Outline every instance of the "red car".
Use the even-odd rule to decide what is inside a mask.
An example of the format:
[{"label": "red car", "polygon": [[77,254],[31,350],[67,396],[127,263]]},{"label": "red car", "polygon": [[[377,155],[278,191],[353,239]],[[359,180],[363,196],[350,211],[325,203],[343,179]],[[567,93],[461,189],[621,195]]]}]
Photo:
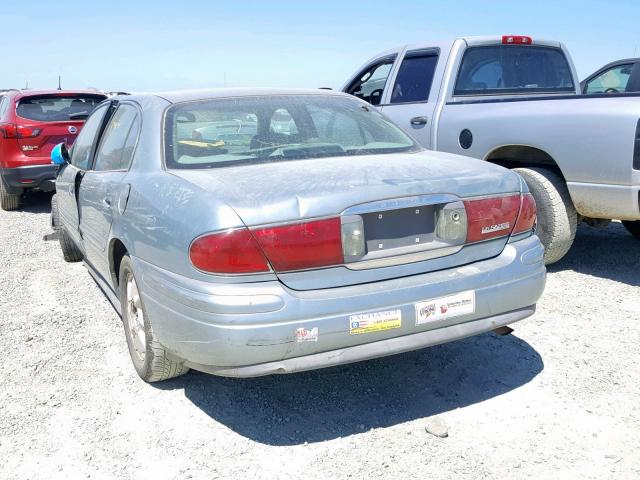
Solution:
[{"label": "red car", "polygon": [[95,107],[107,97],[95,91],[66,91],[62,90],[42,91],[30,91],[12,90],[4,93],[0,100],[0,207],[5,210],[13,210],[19,207],[22,194],[26,191],[37,189],[47,191],[55,190],[54,180],[57,167],[51,164],[50,155],[52,148],[63,141],[69,145],[73,143],[83,125],[85,120]]}]

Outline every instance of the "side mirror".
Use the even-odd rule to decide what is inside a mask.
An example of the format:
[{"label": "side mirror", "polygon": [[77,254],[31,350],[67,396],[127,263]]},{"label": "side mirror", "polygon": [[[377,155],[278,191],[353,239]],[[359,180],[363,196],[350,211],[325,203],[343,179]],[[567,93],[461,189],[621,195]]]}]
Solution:
[{"label": "side mirror", "polygon": [[51,152],[51,160],[53,164],[60,166],[70,163],[70,156],[67,147],[65,143],[60,143],[53,148]]}]

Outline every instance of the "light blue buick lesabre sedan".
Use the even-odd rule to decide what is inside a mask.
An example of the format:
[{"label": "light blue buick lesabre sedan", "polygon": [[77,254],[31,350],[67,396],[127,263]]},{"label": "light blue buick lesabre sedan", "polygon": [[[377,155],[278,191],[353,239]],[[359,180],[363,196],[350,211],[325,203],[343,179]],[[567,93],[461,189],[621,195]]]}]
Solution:
[{"label": "light blue buick lesabre sedan", "polygon": [[545,285],[543,249],[534,232],[535,203],[521,177],[498,166],[460,156],[424,150],[396,126],[364,102],[345,94],[316,90],[262,90],[224,89],[113,97],[96,107],[70,151],[62,144],[53,149],[52,160],[60,165],[51,215],[66,261],[84,261],[89,271],[121,315],[131,358],[138,373],[145,381],[159,381],[185,373],[190,368],[219,375],[245,377],[301,371],[368,359],[433,345],[496,329],[531,315]]}]

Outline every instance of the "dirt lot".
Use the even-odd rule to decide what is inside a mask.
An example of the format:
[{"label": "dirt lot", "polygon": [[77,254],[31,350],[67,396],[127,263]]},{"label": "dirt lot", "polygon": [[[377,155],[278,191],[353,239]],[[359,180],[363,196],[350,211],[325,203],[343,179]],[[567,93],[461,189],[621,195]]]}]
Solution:
[{"label": "dirt lot", "polygon": [[[41,237],[49,231],[48,195],[35,196],[21,212],[0,212],[0,348],[3,366],[0,376],[0,479],[134,478],[247,478],[256,479],[377,478],[553,478],[640,479],[640,244],[617,223],[602,231],[582,226],[570,256],[550,270],[546,292],[535,316],[516,325],[514,334],[503,338],[488,334],[455,343],[360,364],[300,374],[245,380],[226,379],[195,373],[153,387],[139,380],[130,363],[120,320],[81,264],[64,264],[57,242],[44,242]],[[437,438],[424,430],[435,417],[447,425],[449,438]]]}]

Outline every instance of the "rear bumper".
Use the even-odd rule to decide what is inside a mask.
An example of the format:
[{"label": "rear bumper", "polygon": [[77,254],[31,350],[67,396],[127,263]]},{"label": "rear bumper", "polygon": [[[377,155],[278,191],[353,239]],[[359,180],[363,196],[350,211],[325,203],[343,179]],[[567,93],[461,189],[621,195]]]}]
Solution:
[{"label": "rear bumper", "polygon": [[605,219],[634,220],[640,220],[640,185],[620,185],[566,182],[573,202],[578,212],[585,217]]},{"label": "rear bumper", "polygon": [[[383,356],[446,342],[487,331],[531,315],[545,285],[545,268],[542,260],[543,248],[536,236],[508,244],[499,256],[456,268],[368,284],[311,291],[292,291],[276,281],[247,284],[215,284],[193,280],[164,271],[137,258],[133,259],[146,310],[159,341],[175,355],[197,370],[228,376],[246,377],[289,372],[325,367]],[[416,303],[470,290],[475,291],[475,312],[456,317],[443,319],[420,325],[416,324]],[[389,330],[350,335],[350,315],[379,312],[399,309],[401,313],[401,326]],[[311,341],[296,341],[296,329],[317,330],[317,338]]]},{"label": "rear bumper", "polygon": [[38,189],[46,191],[51,191],[55,190],[55,179],[57,171],[57,166],[50,164],[48,165],[42,165],[24,166],[12,168],[0,168],[0,176],[8,192],[12,194],[18,194],[27,189]]},{"label": "rear bumper", "polygon": [[324,352],[255,365],[236,367],[215,367],[187,362],[190,367],[203,372],[224,376],[235,377],[253,377],[274,374],[283,374],[328,367],[392,355],[457,340],[478,334],[484,333],[505,325],[511,324],[532,315],[535,311],[535,305],[486,318],[431,330],[424,332]]}]

